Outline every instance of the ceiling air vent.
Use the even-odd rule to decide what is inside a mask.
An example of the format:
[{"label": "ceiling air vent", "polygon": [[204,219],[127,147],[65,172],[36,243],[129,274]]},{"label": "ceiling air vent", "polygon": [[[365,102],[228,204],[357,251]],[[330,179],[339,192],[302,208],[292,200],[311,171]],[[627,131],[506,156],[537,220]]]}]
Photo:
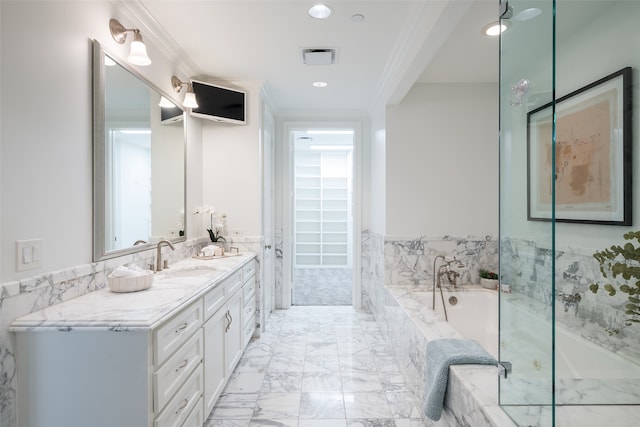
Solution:
[{"label": "ceiling air vent", "polygon": [[306,65],[331,65],[336,63],[336,49],[302,49],[302,55],[303,63]]}]

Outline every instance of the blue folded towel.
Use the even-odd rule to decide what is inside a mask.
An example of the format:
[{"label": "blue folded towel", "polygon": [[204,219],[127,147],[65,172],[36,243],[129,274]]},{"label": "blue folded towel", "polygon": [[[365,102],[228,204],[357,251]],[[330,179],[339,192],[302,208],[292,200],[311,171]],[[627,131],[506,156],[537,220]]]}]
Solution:
[{"label": "blue folded towel", "polygon": [[454,339],[444,338],[429,341],[426,348],[427,370],[427,379],[425,387],[425,400],[423,409],[424,413],[430,420],[437,421],[441,417],[448,380],[449,366],[454,365],[466,364],[497,365],[497,361],[475,340],[467,339]]}]

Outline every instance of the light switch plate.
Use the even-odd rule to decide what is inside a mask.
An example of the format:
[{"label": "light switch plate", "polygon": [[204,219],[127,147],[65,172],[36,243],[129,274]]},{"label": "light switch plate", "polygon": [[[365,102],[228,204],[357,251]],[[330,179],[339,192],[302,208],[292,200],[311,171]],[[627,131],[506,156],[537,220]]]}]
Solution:
[{"label": "light switch plate", "polygon": [[16,270],[17,272],[40,268],[42,267],[42,259],[43,239],[33,239],[31,240],[20,240],[16,241]]}]

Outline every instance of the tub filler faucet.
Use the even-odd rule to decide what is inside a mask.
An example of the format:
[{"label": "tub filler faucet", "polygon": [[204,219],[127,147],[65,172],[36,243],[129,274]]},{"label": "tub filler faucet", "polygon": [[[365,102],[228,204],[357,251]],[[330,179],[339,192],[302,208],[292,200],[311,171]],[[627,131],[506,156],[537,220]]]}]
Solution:
[{"label": "tub filler faucet", "polygon": [[581,301],[581,296],[579,293],[571,294],[567,294],[560,292],[556,295],[558,295],[564,306],[564,311],[568,313],[569,307],[575,307],[575,315],[577,316],[579,302]]},{"label": "tub filler faucet", "polygon": [[[448,317],[442,289],[442,283],[441,279],[445,276],[452,289],[456,289],[457,278],[461,275],[456,271],[451,269],[452,264],[459,268],[464,267],[464,265],[461,261],[457,260],[455,256],[451,258],[439,255],[434,258],[433,270],[434,280],[432,292],[433,296],[432,301],[432,308],[435,312],[435,298],[436,288],[439,288],[442,301],[445,318],[448,322]],[[442,259],[443,263],[436,269],[437,259]]]}]

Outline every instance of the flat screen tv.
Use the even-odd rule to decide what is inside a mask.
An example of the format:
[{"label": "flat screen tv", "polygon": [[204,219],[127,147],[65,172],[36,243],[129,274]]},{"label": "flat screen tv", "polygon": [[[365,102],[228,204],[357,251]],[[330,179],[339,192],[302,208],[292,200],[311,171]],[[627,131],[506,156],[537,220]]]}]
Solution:
[{"label": "flat screen tv", "polygon": [[161,115],[161,123],[165,124],[177,122],[183,120],[183,110],[176,106],[171,107],[160,107]]},{"label": "flat screen tv", "polygon": [[191,110],[191,116],[222,122],[226,122],[240,124],[246,124],[246,93],[242,91],[228,88],[199,81],[191,80],[198,107]]}]

